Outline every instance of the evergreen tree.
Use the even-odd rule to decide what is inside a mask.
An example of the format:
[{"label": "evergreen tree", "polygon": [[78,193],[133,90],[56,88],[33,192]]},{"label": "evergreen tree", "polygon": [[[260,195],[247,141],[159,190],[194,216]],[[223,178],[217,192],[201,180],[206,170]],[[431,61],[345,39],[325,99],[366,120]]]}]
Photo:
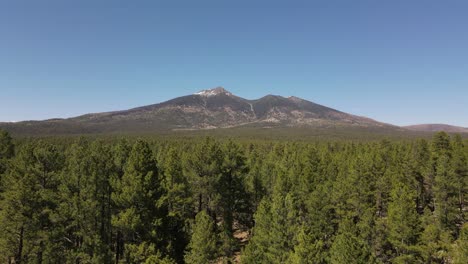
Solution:
[{"label": "evergreen tree", "polygon": [[333,208],[330,195],[331,183],[326,182],[316,186],[315,190],[311,193],[304,197],[304,212],[302,212],[299,219],[302,219],[302,225],[295,239],[297,243],[291,256],[290,261],[297,263],[326,263],[328,256],[328,251],[331,245],[329,238],[334,234],[335,226],[332,224],[334,219]]},{"label": "evergreen tree", "polygon": [[[256,211],[255,210],[264,196],[266,195],[266,190],[263,184],[262,165],[263,161],[261,152],[255,149],[253,149],[249,154],[247,165],[249,169],[249,173],[245,176],[245,186],[248,193],[251,198],[252,211]],[[253,144],[251,147],[253,148]]]},{"label": "evergreen tree", "polygon": [[335,238],[330,251],[330,263],[333,264],[349,263],[358,264],[362,264],[373,263],[374,260],[365,242],[360,239],[355,233],[355,228],[352,223],[348,220],[344,220],[340,225],[340,229],[338,234]]},{"label": "evergreen tree", "polygon": [[121,232],[127,253],[125,254],[127,261],[139,261],[140,257],[138,254],[142,247],[154,247],[158,250],[165,250],[164,243],[167,235],[162,228],[167,212],[165,201],[162,199],[163,195],[163,191],[158,173],[158,169],[151,150],[147,142],[138,140],[133,147],[125,167],[125,173],[117,186],[112,198],[120,210],[112,219],[112,224]]},{"label": "evergreen tree", "polygon": [[185,255],[185,259],[186,263],[191,264],[201,264],[212,263],[216,260],[217,254],[217,248],[216,244],[217,242],[214,224],[210,216],[203,210],[196,215],[195,222],[193,229],[193,233],[189,244],[187,254]]},{"label": "evergreen tree", "polygon": [[[110,179],[110,184],[112,191],[111,195],[112,211],[112,219],[114,219],[124,207],[124,205],[120,204],[116,202],[117,195],[118,195],[121,188],[121,181],[124,174],[124,170],[128,160],[131,150],[131,146],[127,140],[123,139],[118,142],[112,149],[112,153],[115,172]],[[115,244],[114,248],[115,254],[115,263],[119,263],[123,257],[124,251],[124,240],[122,232],[120,229],[116,228],[115,233]]]},{"label": "evergreen tree", "polygon": [[455,221],[458,226],[462,226],[466,222],[467,216],[467,210],[464,209],[466,205],[465,206],[466,193],[468,193],[468,157],[466,151],[467,146],[464,144],[460,135],[455,135],[452,146],[453,152],[452,166],[454,174],[454,188],[456,192],[456,198],[457,210]]},{"label": "evergreen tree", "polygon": [[300,230],[296,238],[297,244],[294,249],[289,258],[288,263],[300,264],[304,264],[308,263],[313,264],[326,263],[327,257],[325,253],[326,249],[325,242],[321,239],[315,239],[313,234],[307,227],[303,225]]},{"label": "evergreen tree", "polygon": [[171,236],[167,238],[168,242],[167,250],[174,259],[179,262],[183,262],[183,255],[189,239],[188,231],[189,221],[191,220],[193,213],[193,205],[190,187],[187,179],[183,174],[181,157],[175,148],[170,147],[166,154],[167,154],[161,165],[162,169],[164,188],[166,191],[166,196],[168,207],[168,216],[164,228]]},{"label": "evergreen tree", "polygon": [[415,202],[416,194],[409,189],[409,187],[401,182],[395,182],[391,194],[391,200],[388,211],[388,226],[389,232],[388,236],[390,241],[396,250],[398,259],[408,261],[414,262],[415,255],[411,253],[412,248],[411,247],[416,245],[420,231],[419,221]]},{"label": "evergreen tree", "polygon": [[0,129],[0,192],[1,190],[1,175],[6,171],[7,161],[9,159],[13,157],[14,153],[14,145],[12,141],[12,139],[8,132],[5,131]]},{"label": "evergreen tree", "polygon": [[456,225],[458,221],[457,217],[459,216],[459,195],[457,185],[457,180],[448,155],[443,155],[439,157],[438,156],[434,181],[434,201],[435,213],[438,217],[440,223],[443,227],[453,231],[457,229]]},{"label": "evergreen tree", "polygon": [[427,177],[430,175],[430,154],[429,145],[427,141],[423,139],[418,139],[415,143],[412,148],[411,152],[412,172],[417,183],[417,198],[416,202],[418,213],[421,214],[423,213],[425,208],[430,205],[432,192],[431,180]]},{"label": "evergreen tree", "polygon": [[56,224],[64,228],[55,235],[66,238],[61,246],[69,251],[67,259],[70,261],[77,260],[85,262],[89,261],[110,263],[112,257],[110,250],[112,233],[111,228],[111,189],[109,180],[115,171],[110,149],[101,142],[93,142],[92,144],[81,138],[77,143],[73,144],[67,152],[67,162],[61,178],[60,193],[60,203],[55,216]]},{"label": "evergreen tree", "polygon": [[255,226],[252,231],[253,235],[251,240],[245,249],[242,261],[244,263],[283,263],[287,261],[295,245],[295,239],[298,228],[297,220],[298,222],[296,203],[294,197],[289,194],[274,193],[271,202],[267,200],[261,202],[255,216]]},{"label": "evergreen tree", "polygon": [[50,248],[54,246],[50,231],[54,226],[50,215],[55,210],[58,197],[55,191],[57,186],[57,173],[62,167],[63,160],[57,149],[51,145],[39,142],[35,144],[29,144],[22,146],[14,160],[10,169],[4,180],[6,188],[0,206],[0,227],[0,254],[3,258],[2,262],[26,263],[33,262],[42,263],[50,252]]},{"label": "evergreen tree", "polygon": [[197,212],[204,210],[214,219],[216,219],[216,209],[218,205],[220,196],[216,190],[217,184],[221,175],[222,151],[218,142],[211,138],[207,137],[204,141],[196,145],[184,158],[184,174],[188,176],[193,190],[194,200],[198,206]]},{"label": "evergreen tree", "polygon": [[460,235],[457,241],[453,244],[452,249],[452,260],[454,264],[463,264],[468,263],[468,223],[465,223],[462,227],[460,231]]},{"label": "evergreen tree", "polygon": [[223,250],[223,256],[231,257],[234,250],[237,246],[233,237],[233,226],[235,221],[238,226],[249,226],[251,217],[249,199],[248,195],[244,186],[244,178],[248,171],[246,164],[246,159],[239,146],[232,141],[230,141],[223,146],[223,160],[221,170],[221,176],[217,185],[217,190],[221,201],[219,202],[223,221],[222,226]]},{"label": "evergreen tree", "polygon": [[169,211],[170,215],[179,217],[184,219],[190,217],[192,213],[192,207],[191,209],[192,202],[191,195],[187,178],[183,174],[183,170],[181,160],[181,156],[175,148],[170,148],[167,152],[167,156],[165,162],[161,164],[164,178],[164,186],[167,191],[167,196]]},{"label": "evergreen tree", "polygon": [[420,244],[420,251],[422,256],[425,263],[448,263],[451,238],[450,232],[443,229],[437,217],[432,214],[429,209],[426,209],[422,218],[424,229],[421,235]]}]

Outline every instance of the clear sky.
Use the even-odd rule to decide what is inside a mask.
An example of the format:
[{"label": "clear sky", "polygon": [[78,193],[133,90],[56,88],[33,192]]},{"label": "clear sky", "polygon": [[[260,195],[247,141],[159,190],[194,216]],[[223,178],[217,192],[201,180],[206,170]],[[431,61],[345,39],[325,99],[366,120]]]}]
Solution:
[{"label": "clear sky", "polygon": [[241,97],[252,99],[268,94],[293,95],[343,111],[399,125],[423,123],[446,123],[468,127],[468,0],[446,0],[362,1],[358,0],[288,1],[194,1],[44,0],[40,1],[6,0],[0,2],[0,121],[13,121],[59,117],[69,117],[91,112],[118,110],[155,103],[208,88],[222,86]]}]

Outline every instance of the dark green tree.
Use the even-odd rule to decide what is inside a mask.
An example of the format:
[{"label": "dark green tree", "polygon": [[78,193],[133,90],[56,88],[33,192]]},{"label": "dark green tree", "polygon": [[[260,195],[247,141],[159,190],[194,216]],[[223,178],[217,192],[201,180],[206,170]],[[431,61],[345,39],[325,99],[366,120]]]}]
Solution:
[{"label": "dark green tree", "polygon": [[456,193],[457,215],[455,221],[457,226],[462,226],[466,222],[467,218],[466,201],[465,203],[466,195],[468,192],[468,156],[466,151],[467,147],[464,143],[460,135],[456,135],[452,142],[453,155],[451,168],[453,168],[454,178],[454,189],[456,189]]},{"label": "dark green tree", "polygon": [[211,138],[207,137],[202,142],[195,145],[186,155],[183,159],[184,161],[184,175],[187,176],[192,187],[192,191],[197,208],[197,212],[204,210],[214,219],[216,219],[216,210],[219,204],[219,196],[216,190],[217,184],[221,175],[222,153],[219,142],[218,142]]},{"label": "dark green tree", "polygon": [[5,131],[0,129],[0,192],[1,190],[1,175],[6,171],[7,161],[14,156],[14,146],[13,141],[11,137],[8,132]]},{"label": "dark green tree", "polygon": [[54,227],[51,216],[57,205],[58,198],[56,190],[58,183],[57,175],[63,165],[63,159],[57,148],[49,144],[38,142],[37,143],[23,145],[14,159],[4,181],[6,187],[0,205],[0,227],[0,254],[3,258],[2,262],[26,263],[33,262],[41,263],[47,259],[50,259],[51,249],[54,245],[49,231]]},{"label": "dark green tree", "polygon": [[410,190],[409,186],[399,182],[395,182],[391,194],[391,202],[389,203],[388,214],[388,223],[387,223],[389,231],[388,236],[389,240],[396,250],[397,259],[408,261],[414,263],[416,258],[413,247],[415,246],[418,241],[418,237],[420,233],[420,225],[415,203],[416,197],[416,193]]},{"label": "dark green tree", "polygon": [[245,179],[244,179],[248,171],[246,164],[246,159],[239,145],[236,144],[232,141],[228,141],[223,147],[223,158],[221,170],[221,175],[217,184],[217,189],[220,198],[219,205],[223,221],[222,222],[223,254],[228,257],[231,257],[234,251],[237,246],[233,237],[233,227],[235,222],[239,226],[249,226],[252,215],[250,211],[251,208],[249,196],[244,185]]},{"label": "dark green tree", "polygon": [[428,208],[426,209],[422,218],[421,218],[424,228],[424,229],[421,235],[420,244],[420,253],[425,263],[448,263],[449,259],[449,254],[451,239],[451,235],[449,231],[443,229],[437,216],[433,215]]},{"label": "dark green tree", "polygon": [[332,246],[330,250],[330,263],[333,264],[349,263],[358,264],[362,264],[373,263],[374,260],[366,243],[355,234],[356,233],[355,228],[352,223],[348,220],[344,220],[341,224],[338,234],[335,238]]},{"label": "dark green tree", "polygon": [[[124,253],[126,260],[132,262],[139,262],[142,257],[139,253],[144,248],[156,248],[156,250],[164,252],[167,235],[163,229],[165,218],[168,213],[164,197],[163,189],[161,185],[161,179],[159,178],[158,169],[151,150],[147,142],[138,140],[133,147],[124,170],[125,172],[122,178],[114,188],[112,199],[118,208],[120,208],[119,212],[112,217],[112,224],[122,235],[122,239],[126,253]],[[155,254],[142,256],[146,259]]]},{"label": "dark green tree", "polygon": [[209,215],[203,210],[196,215],[195,222],[192,235],[185,258],[185,262],[191,264],[200,264],[213,263],[216,259],[218,254],[217,249],[217,239],[214,225],[213,221]]},{"label": "dark green tree", "polygon": [[[114,193],[118,194],[121,188],[121,181],[124,174],[124,170],[128,160],[132,147],[126,139],[121,140],[113,146],[112,151],[113,160],[114,164],[115,172],[110,179],[110,183],[112,191],[111,195],[112,211],[112,219],[122,210],[124,205],[116,203]],[[124,240],[122,230],[116,228],[115,233],[115,244],[114,248],[115,256],[115,263],[119,263],[123,257],[124,251]]]},{"label": "dark green tree", "polygon": [[463,264],[468,262],[468,223],[465,223],[462,227],[460,231],[460,235],[458,239],[455,242],[452,247],[451,254],[452,260],[454,264]]},{"label": "dark green tree", "polygon": [[252,238],[246,247],[242,259],[242,263],[284,263],[289,260],[290,255],[296,244],[295,238],[299,228],[297,221],[298,217],[295,198],[289,194],[274,193],[271,202],[265,199],[261,202],[255,215],[255,226],[252,232]]},{"label": "dark green tree", "polygon": [[168,239],[168,251],[173,258],[179,262],[183,262],[184,251],[188,243],[189,237],[188,231],[189,229],[189,223],[193,215],[193,204],[192,195],[187,177],[184,176],[182,167],[181,156],[176,148],[170,147],[165,153],[165,158],[160,165],[162,171],[164,187],[166,191],[166,197],[168,205],[168,215],[164,229],[172,235]]},{"label": "dark green tree", "polygon": [[115,172],[111,151],[109,147],[98,141],[91,143],[81,139],[69,148],[66,155],[67,161],[63,171],[59,188],[60,202],[55,215],[56,225],[62,227],[57,232],[56,236],[66,238],[58,240],[62,242],[61,247],[69,250],[67,261],[100,262],[110,263],[112,258],[111,249],[112,230],[111,225],[111,188],[109,180]]}]

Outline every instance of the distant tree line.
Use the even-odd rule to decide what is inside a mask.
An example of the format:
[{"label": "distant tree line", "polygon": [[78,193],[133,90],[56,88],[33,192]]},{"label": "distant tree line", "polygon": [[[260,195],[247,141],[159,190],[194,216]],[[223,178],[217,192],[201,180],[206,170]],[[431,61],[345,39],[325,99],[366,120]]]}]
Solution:
[{"label": "distant tree line", "polygon": [[[468,187],[468,144],[459,136],[450,136],[442,132],[435,134],[432,140],[381,141],[377,142],[325,141],[320,142],[219,140],[213,138],[168,140],[135,139],[105,140],[87,138],[73,139],[30,139],[14,140],[4,131],[0,131],[0,263],[229,263],[235,260],[247,263],[468,263],[468,234],[466,194]],[[246,245],[237,237],[240,233],[248,236]]]}]

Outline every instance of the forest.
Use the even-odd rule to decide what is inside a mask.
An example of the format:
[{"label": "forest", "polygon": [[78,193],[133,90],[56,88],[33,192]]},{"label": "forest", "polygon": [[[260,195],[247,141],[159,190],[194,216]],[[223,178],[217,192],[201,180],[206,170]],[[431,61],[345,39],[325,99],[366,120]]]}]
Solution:
[{"label": "forest", "polygon": [[148,264],[165,263],[337,263],[468,263],[468,233],[466,196],[468,185],[468,141],[460,136],[438,132],[431,139],[374,140],[365,141],[335,140],[302,141],[298,140],[272,140],[202,137],[177,139],[124,137],[110,139],[89,137],[14,138],[5,131],[0,131],[0,263],[144,263]]}]

